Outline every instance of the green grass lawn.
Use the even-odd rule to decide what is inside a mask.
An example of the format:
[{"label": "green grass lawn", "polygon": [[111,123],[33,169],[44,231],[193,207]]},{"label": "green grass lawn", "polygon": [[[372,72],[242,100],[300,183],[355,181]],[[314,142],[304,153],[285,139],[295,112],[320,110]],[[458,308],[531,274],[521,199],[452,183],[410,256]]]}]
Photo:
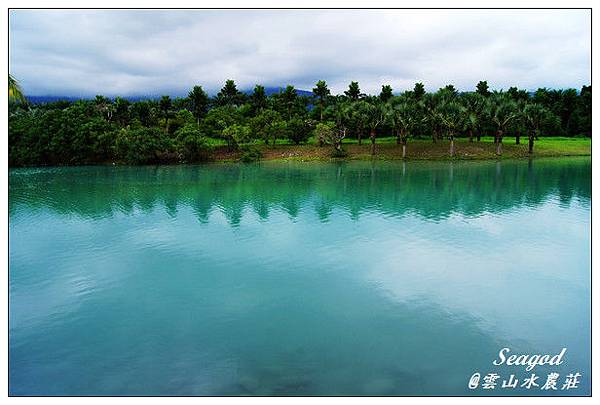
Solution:
[{"label": "green grass lawn", "polygon": [[[542,157],[579,156],[591,156],[591,138],[554,137],[548,138],[540,138],[534,145],[534,154],[528,155],[528,141],[526,137],[521,137],[521,144],[517,145],[514,137],[504,137],[501,156],[496,155],[496,147],[493,136],[482,137],[480,143],[475,140],[471,143],[465,138],[458,138],[455,142],[455,155],[452,159],[449,155],[449,140],[441,140],[435,143],[428,139],[412,139],[408,141],[406,160],[470,160]],[[265,160],[327,160],[331,158],[331,146],[318,147],[312,138],[305,144],[295,145],[286,140],[281,139],[274,145],[266,145],[261,142],[254,144],[256,148],[260,149]],[[356,139],[345,139],[342,146],[347,153],[346,159],[354,159],[367,160],[373,159],[394,160],[402,159],[402,147],[396,144],[396,137],[382,137],[376,139],[376,150],[375,155],[371,154],[370,140],[366,138],[360,146]],[[240,157],[240,152],[227,151],[222,140],[215,139],[213,145],[217,147],[216,160],[235,160]]]}]

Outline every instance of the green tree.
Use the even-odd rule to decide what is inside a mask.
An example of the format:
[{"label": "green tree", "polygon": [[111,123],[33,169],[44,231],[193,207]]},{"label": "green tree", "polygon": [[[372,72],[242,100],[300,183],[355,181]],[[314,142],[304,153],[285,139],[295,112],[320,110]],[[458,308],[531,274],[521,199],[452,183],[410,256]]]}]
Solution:
[{"label": "green tree", "polygon": [[349,88],[343,93],[352,101],[356,101],[360,98],[361,94],[358,82],[354,81],[353,81],[349,84]]},{"label": "green tree", "polygon": [[227,143],[229,150],[233,150],[238,149],[239,145],[250,141],[251,131],[249,127],[245,125],[233,124],[223,129],[222,134]]},{"label": "green tree", "polygon": [[362,136],[368,124],[369,112],[370,107],[369,103],[363,100],[360,100],[351,104],[350,120],[351,120],[353,130],[354,130],[357,136],[358,144],[361,145],[362,143]]},{"label": "green tree", "polygon": [[152,109],[151,104],[147,101],[140,101],[133,103],[131,109],[133,117],[138,119],[142,125],[147,127],[151,125],[152,121]]},{"label": "green tree", "polygon": [[250,102],[252,106],[253,112],[254,114],[258,114],[268,107],[268,102],[265,90],[263,86],[257,84],[254,88],[253,92],[250,98]]},{"label": "green tree", "polygon": [[462,126],[467,115],[467,110],[456,101],[450,100],[441,104],[438,109],[438,117],[442,125],[447,132],[447,135],[450,141],[450,156],[453,157],[455,153],[455,148],[454,141],[456,133]]},{"label": "green tree", "polygon": [[336,126],[336,123],[329,121],[323,122],[318,122],[313,132],[315,137],[320,144],[325,144],[332,145],[336,151],[341,151],[341,144],[343,139],[345,135],[345,132]]},{"label": "green tree", "polygon": [[330,91],[328,87],[327,88],[327,84],[324,80],[320,80],[316,83],[316,87],[312,89],[313,94],[319,99],[319,103],[320,121],[323,121],[323,113],[325,106],[326,101],[328,96],[330,95]]},{"label": "green tree", "polygon": [[287,122],[287,131],[289,140],[297,145],[302,142],[306,142],[309,138],[313,128],[313,121],[299,117],[294,117]]},{"label": "green tree", "polygon": [[169,128],[168,122],[171,111],[172,105],[172,101],[170,97],[171,96],[162,96],[160,100],[159,105],[161,113],[164,118],[165,122],[165,132],[168,132]]},{"label": "green tree", "polygon": [[466,131],[467,129],[469,142],[473,142],[473,135],[476,134],[477,141],[479,142],[481,138],[482,126],[484,120],[486,104],[485,97],[475,91],[471,93],[464,93],[461,97],[461,104],[466,108],[465,127]]},{"label": "green tree", "polygon": [[550,123],[553,119],[558,119],[549,109],[538,103],[530,103],[524,106],[523,114],[529,130],[528,133],[528,153],[532,155],[534,146],[534,139],[538,138],[541,130],[544,126]]},{"label": "green tree", "polygon": [[129,122],[130,118],[130,107],[131,103],[126,99],[120,97],[116,97],[114,103],[114,117],[118,123],[122,126],[126,126]]},{"label": "green tree", "polygon": [[369,103],[366,111],[367,125],[370,131],[371,149],[371,154],[374,155],[375,153],[375,146],[376,142],[377,130],[385,121],[385,117],[384,110],[380,102]]},{"label": "green tree", "polygon": [[417,115],[415,111],[415,104],[402,100],[401,102],[390,106],[387,112],[387,117],[392,127],[396,134],[397,144],[402,144],[402,157],[406,158],[406,152],[407,140],[416,124],[417,119]]},{"label": "green tree", "polygon": [[263,139],[266,145],[268,145],[270,141],[272,132],[272,125],[282,120],[281,115],[276,111],[269,109],[265,109],[255,116],[250,119],[249,124],[251,131],[251,133],[254,139]]},{"label": "green tree", "polygon": [[228,79],[223,88],[219,92],[216,97],[215,103],[219,106],[240,106],[243,102],[244,95],[238,90],[234,80]]},{"label": "green tree", "polygon": [[488,97],[491,93],[490,93],[487,81],[479,81],[476,87],[476,93],[484,97]]},{"label": "green tree", "polygon": [[495,141],[497,145],[496,154],[501,156],[502,150],[502,140],[505,132],[509,124],[518,116],[517,103],[504,93],[499,93],[494,95],[494,97],[490,98],[488,104],[488,114],[496,130],[496,134]]},{"label": "green tree", "polygon": [[202,87],[197,85],[192,88],[188,95],[190,109],[195,119],[198,126],[200,125],[200,121],[206,113],[209,103],[209,98],[207,94]]},{"label": "green tree", "polygon": [[379,97],[380,100],[385,103],[393,97],[393,90],[391,86],[389,85],[382,85],[382,88]]},{"label": "green tree", "polygon": [[208,160],[210,148],[206,139],[206,138],[198,126],[198,122],[195,124],[188,124],[180,128],[175,132],[176,142],[176,150],[179,156],[180,161],[185,162],[193,162]]},{"label": "green tree", "polygon": [[221,106],[219,107],[215,107],[210,109],[204,118],[201,124],[204,128],[207,134],[208,135],[214,137],[222,137],[222,131],[227,127],[236,124],[243,124],[244,119],[238,108],[233,106]]},{"label": "green tree", "polygon": [[293,85],[288,85],[283,92],[280,93],[280,99],[284,108],[287,112],[288,121],[292,116],[292,110],[297,100],[298,96],[296,90]]},{"label": "green tree", "polygon": [[413,92],[414,99],[418,101],[422,99],[426,93],[425,90],[424,84],[420,82],[417,82],[414,87]]}]

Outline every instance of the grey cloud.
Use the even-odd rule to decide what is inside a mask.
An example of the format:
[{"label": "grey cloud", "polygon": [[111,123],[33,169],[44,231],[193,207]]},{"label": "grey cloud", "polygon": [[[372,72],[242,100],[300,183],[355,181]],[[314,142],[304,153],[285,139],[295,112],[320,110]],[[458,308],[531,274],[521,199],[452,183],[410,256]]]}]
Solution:
[{"label": "grey cloud", "polygon": [[318,79],[327,80],[334,92],[342,92],[350,80],[358,80],[363,91],[376,92],[384,82],[399,90],[407,89],[417,81],[423,81],[430,90],[451,83],[464,90],[473,88],[478,80],[487,80],[493,88],[506,88],[513,85],[528,89],[540,87],[579,87],[590,82],[591,24],[589,10],[304,10],[169,11],[101,10],[11,10],[10,15],[10,72],[19,79],[27,94],[35,95],[57,94],[72,95],[182,94],[195,84],[200,84],[213,93],[229,78],[234,78],[243,89],[259,83],[269,86],[293,85],[309,90]]}]

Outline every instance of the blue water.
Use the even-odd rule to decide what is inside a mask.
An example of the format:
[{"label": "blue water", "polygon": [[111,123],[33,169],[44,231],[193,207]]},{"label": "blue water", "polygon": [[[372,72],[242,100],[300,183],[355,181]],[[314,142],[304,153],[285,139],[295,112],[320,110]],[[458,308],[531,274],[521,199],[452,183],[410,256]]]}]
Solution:
[{"label": "blue water", "polygon": [[[18,169],[9,171],[9,391],[13,395],[546,395],[540,388],[501,389],[500,384],[512,374],[521,381],[530,374],[521,366],[493,366],[499,350],[508,346],[514,353],[555,354],[567,347],[562,365],[535,367],[541,387],[550,371],[560,373],[558,388],[549,395],[585,395],[590,393],[590,253],[591,163],[589,158],[530,161],[406,163],[276,163],[162,167],[105,167]],[[496,389],[468,388],[469,378],[474,372],[500,374]],[[582,374],[576,389],[560,391],[568,372]]]}]

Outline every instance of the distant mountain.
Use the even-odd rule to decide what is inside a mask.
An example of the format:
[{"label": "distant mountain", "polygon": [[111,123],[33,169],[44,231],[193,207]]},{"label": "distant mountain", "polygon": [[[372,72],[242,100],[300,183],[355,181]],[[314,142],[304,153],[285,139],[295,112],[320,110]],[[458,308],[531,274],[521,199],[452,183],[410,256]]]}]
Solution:
[{"label": "distant mountain", "polygon": [[[73,102],[79,100],[87,100],[94,99],[96,96],[83,96],[79,97],[75,96],[47,95],[40,96],[27,96],[28,101],[33,104],[41,104],[59,101],[66,101]],[[127,96],[121,97],[132,102],[143,100],[153,100],[160,99],[161,95],[139,95],[135,96]],[[265,92],[268,96],[274,94],[284,91],[286,87],[266,87]],[[305,96],[309,97],[313,95],[313,92],[300,89],[296,89],[297,94],[300,96]],[[242,92],[249,95],[253,93],[253,88],[242,90]],[[179,95],[171,95],[171,97],[186,97]],[[111,98],[115,97],[108,97]]]},{"label": "distant mountain", "polygon": [[[284,91],[286,87],[265,87],[265,92],[268,96],[274,94],[276,94]],[[300,96],[305,96],[309,97],[313,95],[312,91],[308,91],[300,89],[296,89],[297,94]],[[242,90],[243,93],[248,94],[252,94],[253,92],[253,88],[251,89]]]},{"label": "distant mountain", "polygon": [[[93,100],[96,96],[83,96],[79,97],[75,96],[69,96],[47,95],[41,96],[27,96],[28,101],[33,104],[41,104],[54,102],[59,101],[65,101],[74,102],[80,100]],[[126,99],[132,102],[143,100],[154,99],[160,98],[160,96],[127,96],[122,98]],[[114,97],[110,97],[108,98],[114,99]]]}]

